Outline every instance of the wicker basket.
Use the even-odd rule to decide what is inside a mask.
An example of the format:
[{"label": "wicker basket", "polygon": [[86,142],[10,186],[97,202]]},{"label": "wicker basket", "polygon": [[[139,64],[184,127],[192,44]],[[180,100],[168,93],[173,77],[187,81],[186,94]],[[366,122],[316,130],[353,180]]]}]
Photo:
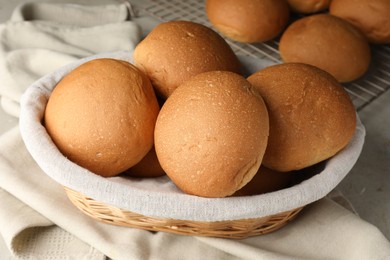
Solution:
[{"label": "wicker basket", "polygon": [[289,222],[301,211],[303,207],[270,216],[258,218],[227,221],[217,221],[213,222],[193,221],[169,219],[165,218],[148,217],[99,202],[87,197],[80,193],[64,186],[67,195],[71,202],[80,210],[85,214],[99,221],[106,223],[120,226],[131,227],[152,231],[160,231],[183,235],[201,236],[225,238],[236,239],[242,239],[253,236],[265,234],[278,230]]}]

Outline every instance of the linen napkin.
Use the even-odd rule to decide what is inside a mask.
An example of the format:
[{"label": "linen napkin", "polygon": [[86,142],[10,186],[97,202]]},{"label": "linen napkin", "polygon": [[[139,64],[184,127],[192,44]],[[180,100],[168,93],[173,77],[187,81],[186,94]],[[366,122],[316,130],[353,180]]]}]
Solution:
[{"label": "linen napkin", "polygon": [[19,100],[26,87],[39,78],[66,64],[84,57],[103,52],[122,50],[132,50],[140,38],[140,29],[138,25],[128,20],[129,12],[126,4],[90,5],[80,5],[72,3],[66,4],[59,4],[36,2],[20,5],[13,13],[9,21],[0,25],[0,75],[1,81],[0,88],[1,104],[4,110],[17,117],[19,113]]},{"label": "linen napkin", "polygon": [[[79,212],[68,200],[61,186],[50,178],[39,168],[26,149],[20,135],[18,126],[0,137],[0,187],[17,198],[10,199],[20,201],[16,205],[27,204],[21,206],[9,205],[13,207],[19,207],[22,214],[4,213],[8,209],[3,207],[0,216],[0,232],[3,232],[3,223],[24,216],[30,216],[35,220],[20,228],[14,237],[2,233],[8,245],[16,255],[24,255],[24,248],[29,248],[32,241],[23,238],[32,226],[49,227],[35,229],[36,237],[45,237],[47,230],[54,227],[52,223],[85,242],[112,259],[203,259],[278,259],[388,259],[390,255],[390,243],[376,227],[362,220],[350,211],[342,207],[328,198],[323,199],[304,208],[297,218],[278,231],[269,234],[241,240],[234,240],[215,238],[184,236],[160,232],[154,233],[137,229],[116,226],[100,223]],[[56,243],[44,245],[38,248],[40,253],[56,251]],[[84,259],[95,259],[96,252],[81,245],[77,246],[86,252]],[[53,254],[53,259],[61,259],[57,257]],[[8,206],[3,201],[2,206]],[[4,198],[0,196],[0,202]]]}]

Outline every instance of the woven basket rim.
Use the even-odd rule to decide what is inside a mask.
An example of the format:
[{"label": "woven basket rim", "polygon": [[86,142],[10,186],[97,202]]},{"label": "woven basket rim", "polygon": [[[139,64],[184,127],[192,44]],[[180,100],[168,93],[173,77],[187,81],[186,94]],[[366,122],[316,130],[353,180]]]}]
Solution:
[{"label": "woven basket rim", "polygon": [[125,227],[136,228],[156,232],[164,232],[181,235],[213,237],[235,239],[243,239],[248,237],[257,236],[270,233],[278,230],[294,219],[304,207],[300,207],[295,209],[264,217],[234,220],[212,221],[194,221],[155,217],[146,216],[126,210],[94,200],[86,196],[79,192],[64,186],[65,193],[74,206],[86,215],[98,221],[109,224]]}]

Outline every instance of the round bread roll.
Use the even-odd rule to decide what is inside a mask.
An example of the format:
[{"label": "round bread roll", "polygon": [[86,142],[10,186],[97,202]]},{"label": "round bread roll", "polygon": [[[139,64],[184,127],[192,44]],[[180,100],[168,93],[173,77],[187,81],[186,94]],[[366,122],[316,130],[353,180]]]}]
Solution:
[{"label": "round bread roll", "polygon": [[268,67],[251,75],[248,80],[260,93],[266,104],[269,113],[270,127],[270,132],[267,149],[263,159],[263,165],[274,170],[284,172],[301,169],[315,164],[331,157],[347,145],[355,132],[356,122],[356,114],[355,109],[347,93],[337,80],[329,74],[311,65],[295,63],[286,63]]},{"label": "round bread roll", "polygon": [[148,153],[139,163],[127,170],[124,174],[125,174],[132,177],[147,177],[145,178],[153,177],[157,177],[165,175],[165,173],[160,164],[157,157],[154,146]]},{"label": "round bread roll", "polygon": [[331,0],[287,0],[288,3],[292,11],[297,12],[295,13],[310,14],[315,13],[326,10],[329,7]]},{"label": "round bread roll", "polygon": [[326,14],[318,14],[302,18],[293,23],[286,29],[281,38],[279,45],[280,54],[284,62],[297,62],[306,63],[320,68],[330,73],[340,82],[347,82],[355,80],[364,74],[368,69],[371,59],[370,47],[366,39],[360,32],[347,22],[337,17]]},{"label": "round bread roll", "polygon": [[60,81],[54,89],[47,104],[44,117],[45,126],[48,133],[59,150],[69,159],[79,165],[101,176],[115,176],[139,162],[149,151],[152,147],[154,138],[154,127],[159,108],[152,86],[149,80],[139,69],[127,62],[111,59],[96,59],[83,64],[72,71]]},{"label": "round bread roll", "polygon": [[267,143],[269,131],[268,114],[264,102],[246,79],[239,75],[231,72],[214,71],[200,74],[183,83],[167,100],[161,110],[157,119],[155,131],[155,147],[158,158],[163,169],[173,182],[183,191],[189,194],[205,197],[224,197],[232,194],[249,182],[256,173],[260,166]]},{"label": "round bread roll", "polygon": [[248,196],[262,194],[279,190],[286,188],[291,184],[293,178],[292,172],[278,172],[267,168],[263,166],[261,166],[256,174],[252,179],[252,180],[239,190],[232,195],[235,196]]},{"label": "round bread roll", "polygon": [[330,13],[346,20],[362,31],[363,33],[371,43],[383,44],[390,43],[390,0],[338,0],[332,2],[330,6]]},{"label": "round bread roll", "polygon": [[233,0],[206,0],[206,13],[212,25],[224,35],[234,40],[241,42],[262,42],[270,40],[276,37],[285,27],[289,19],[289,13],[290,11],[287,2],[284,0],[243,0],[239,1]]},{"label": "round bread roll", "polygon": [[183,82],[200,73],[215,70],[225,70],[240,73],[240,63],[236,56],[224,39],[211,29],[203,25],[187,21],[172,21],[157,25],[135,49],[134,56],[135,65],[144,71],[149,77],[159,96],[165,99]]}]

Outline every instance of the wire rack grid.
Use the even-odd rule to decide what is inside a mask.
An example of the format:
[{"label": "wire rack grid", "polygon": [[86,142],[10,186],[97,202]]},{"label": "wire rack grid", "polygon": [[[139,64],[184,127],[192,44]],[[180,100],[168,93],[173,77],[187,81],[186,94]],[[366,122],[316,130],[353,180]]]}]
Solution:
[{"label": "wire rack grid", "polygon": [[[380,96],[390,88],[390,44],[385,45],[379,45],[371,46],[372,54],[372,61],[369,69],[364,76],[357,80],[343,85],[346,90],[349,94],[355,107],[358,111]],[[196,22],[207,26],[213,28],[207,17],[204,8],[204,0],[151,0],[150,4],[138,11],[157,19],[163,22],[175,20],[186,20]],[[269,42],[252,44],[241,43],[225,38],[228,43],[236,54],[250,56],[255,58],[264,59],[277,63],[282,63],[279,53],[277,39]]]}]

